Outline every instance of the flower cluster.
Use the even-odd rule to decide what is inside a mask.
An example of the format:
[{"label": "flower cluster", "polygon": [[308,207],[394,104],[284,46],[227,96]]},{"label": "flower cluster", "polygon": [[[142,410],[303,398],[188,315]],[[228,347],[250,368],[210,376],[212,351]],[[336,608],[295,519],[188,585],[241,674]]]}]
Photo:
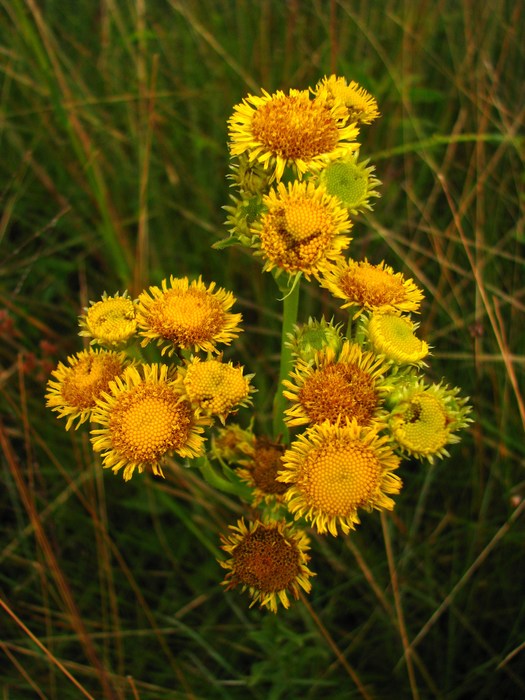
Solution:
[{"label": "flower cluster", "polygon": [[[163,476],[162,466],[171,455],[192,459],[205,455],[206,431],[217,417],[223,424],[228,416],[251,402],[253,375],[245,375],[242,367],[223,361],[222,345],[229,345],[240,332],[241,314],[230,312],[235,300],[232,293],[202,281],[171,277],[144,291],[134,301],[127,293],[108,296],[105,292],[99,301],[92,303],[79,318],[80,335],[90,338],[90,347],[68,358],[68,364],[59,363],[48,383],[47,404],[61,418],[66,418],[66,431],[76,423],[76,427],[89,420],[92,425],[91,438],[93,450],[102,455],[103,466],[122,473],[125,480],[129,480],[135,471],[142,472],[148,467],[155,475]],[[160,356],[154,361],[138,360],[142,349],[151,344]]]},{"label": "flower cluster", "polygon": [[448,454],[447,446],[459,440],[457,433],[470,422],[468,400],[459,396],[459,389],[427,381],[423,374],[431,348],[418,336],[413,314],[418,314],[425,295],[415,282],[382,261],[356,260],[350,257],[354,218],[371,208],[380,184],[368,160],[360,160],[359,129],[379,116],[376,100],[358,84],[333,75],[320,80],[313,89],[249,95],[236,107],[229,121],[232,187],[231,204],[226,206],[229,237],[215,247],[237,244],[249,247],[263,261],[262,270],[271,272],[284,296],[284,323],[287,319],[287,299],[298,292],[300,278],[313,279],[332,296],[346,318],[346,324],[310,318],[305,324],[289,323],[278,392],[284,400],[273,405],[283,413],[273,424],[284,428],[271,437],[254,434],[253,429],[231,424],[216,435],[213,458],[237,466],[237,473],[252,489],[252,506],[260,511],[247,523],[239,521],[223,539],[223,549],[230,557],[220,564],[229,570],[224,585],[250,591],[252,601],[275,611],[278,601],[288,608],[288,594],[298,597],[300,588],[309,591],[307,527],[322,535],[349,534],[360,522],[361,512],[394,509],[394,498],[403,486],[397,472],[404,457],[431,462]]},{"label": "flower cluster", "polygon": [[[376,100],[356,83],[334,75],[322,78],[312,89],[248,95],[235,107],[229,123],[231,203],[226,207],[229,236],[215,245],[216,249],[238,244],[248,248],[274,278],[283,304],[281,363],[274,402],[273,434],[268,434],[255,410],[247,427],[225,419],[251,403],[254,390],[242,367],[223,360],[223,348],[240,334],[241,314],[231,312],[235,299],[232,293],[202,281],[171,277],[132,298],[127,294],[104,295],[80,316],[81,337],[90,338],[90,347],[59,364],[48,384],[47,404],[69,427],[90,421],[92,447],[101,456],[103,466],[122,473],[125,480],[146,469],[161,477],[171,454],[191,460],[210,484],[248,501],[249,509],[222,537],[224,586],[249,592],[252,602],[275,612],[311,589],[309,529],[320,535],[347,535],[360,524],[363,512],[392,510],[403,483],[398,473],[403,458],[432,462],[447,455],[448,446],[459,441],[458,432],[470,423],[468,401],[443,381],[431,382],[425,375],[430,347],[420,336],[412,314],[418,314],[425,296],[416,283],[382,261],[356,260],[351,257],[354,219],[372,208],[380,183],[368,159],[360,159],[359,129],[379,117]],[[315,282],[340,310],[341,321],[313,318],[298,324],[298,297],[303,280]]]}]

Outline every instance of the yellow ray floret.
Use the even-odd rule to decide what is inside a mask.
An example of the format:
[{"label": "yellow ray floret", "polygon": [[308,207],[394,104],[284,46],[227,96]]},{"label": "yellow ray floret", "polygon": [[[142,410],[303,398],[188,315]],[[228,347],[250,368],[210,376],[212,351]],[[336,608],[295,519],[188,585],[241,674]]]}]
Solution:
[{"label": "yellow ray floret", "polygon": [[230,362],[226,363],[222,362],[222,355],[217,359],[209,358],[205,361],[195,356],[179,370],[178,384],[181,390],[193,405],[197,406],[204,412],[208,414],[218,416],[223,424],[230,413],[234,413],[242,406],[246,406],[251,402],[250,395],[255,389],[249,384],[254,375],[243,375],[243,367],[234,365]]},{"label": "yellow ray floret", "polygon": [[135,334],[137,325],[136,321],[135,304],[125,291],[121,296],[118,292],[112,296],[108,296],[104,291],[101,300],[92,303],[79,318],[81,330],[78,335],[91,338],[91,344],[99,344],[110,347],[120,346],[128,342]]},{"label": "yellow ray floret", "polygon": [[363,351],[359,345],[345,341],[337,358],[333,349],[329,347],[317,354],[313,363],[298,359],[290,376],[292,381],[284,380],[284,396],[293,403],[285,412],[285,422],[290,426],[304,425],[311,423],[322,423],[327,420],[334,425],[340,420],[355,419],[361,425],[369,425],[375,422],[384,422],[387,413],[383,408],[384,397],[392,389],[383,376],[388,370],[388,363],[378,358],[371,352]]},{"label": "yellow ray floret", "polygon": [[355,320],[364,310],[386,312],[394,311],[407,312],[417,312],[423,299],[423,293],[411,279],[407,279],[400,273],[395,273],[391,267],[382,262],[377,265],[371,264],[367,260],[359,261],[339,259],[336,264],[324,269],[321,285],[326,288],[336,297],[344,300],[343,308],[348,308]]},{"label": "yellow ray floret", "polygon": [[270,173],[269,181],[282,179],[286,167],[290,166],[300,180],[305,172],[316,170],[329,160],[357,149],[359,145],[355,142],[358,132],[355,124],[346,123],[347,110],[341,102],[330,106],[324,101],[311,100],[308,90],[291,89],[287,95],[281,91],[271,94],[263,90],[261,96],[248,95],[241,103],[235,106],[233,114],[229,120],[230,152],[232,156],[248,155],[249,160],[258,162]]},{"label": "yellow ray floret", "polygon": [[340,256],[341,252],[347,248],[351,240],[348,234],[352,225],[347,212],[341,205],[337,198],[327,194],[324,188],[316,187],[314,183],[299,182],[295,181],[286,187],[282,182],[263,199],[267,210],[253,226],[254,245],[265,260],[264,270],[276,269],[290,274],[303,273],[308,280],[312,274],[317,276],[329,263]]},{"label": "yellow ray floret", "polygon": [[331,75],[318,82],[314,90],[317,100],[326,101],[327,106],[334,106],[342,103],[347,108],[347,117],[348,121],[369,124],[380,116],[376,99],[356,82],[352,80],[349,84],[344,77],[339,77],[335,75]]},{"label": "yellow ray floret", "polygon": [[222,567],[228,570],[223,583],[227,591],[240,585],[243,592],[247,590],[252,600],[250,607],[257,604],[276,613],[279,602],[285,609],[290,607],[289,595],[298,600],[301,588],[308,594],[311,589],[310,577],[315,575],[307,566],[309,559],[309,540],[304,532],[296,530],[284,521],[272,522],[265,524],[258,520],[250,522],[246,525],[244,519],[240,519],[235,526],[229,526],[230,532],[228,536],[221,536],[222,548],[231,557],[227,560],[219,562]]},{"label": "yellow ray floret", "polygon": [[328,422],[311,427],[294,442],[283,458],[284,469],[277,478],[290,486],[284,497],[290,511],[296,519],[303,517],[321,534],[329,533],[337,537],[339,529],[346,534],[361,522],[357,511],[392,510],[395,502],[388,494],[398,494],[403,483],[393,471],[399,466],[400,460],[393,452],[386,436],[380,437],[376,429],[359,426],[355,420],[345,425],[332,425]]},{"label": "yellow ray floret", "polygon": [[103,467],[112,469],[115,474],[123,468],[124,480],[129,480],[136,468],[140,473],[149,466],[155,475],[163,475],[161,465],[165,457],[174,453],[184,457],[192,458],[202,454],[204,445],[203,426],[210,424],[210,419],[200,415],[178,391],[173,373],[167,365],[153,364],[127,368],[124,373],[109,385],[109,389],[98,402],[92,414],[92,421],[103,426],[91,431],[91,439],[94,451],[102,453]]},{"label": "yellow ray floret", "polygon": [[137,310],[137,319],[143,346],[154,340],[161,348],[161,353],[171,355],[178,349],[192,349],[196,351],[217,352],[217,344],[229,344],[241,331],[239,325],[242,319],[241,314],[234,314],[229,311],[235,302],[235,298],[232,293],[222,288],[216,290],[214,281],[207,287],[200,278],[190,283],[187,277],[177,278],[171,276],[169,280],[163,280],[160,288],[154,285],[139,295]]},{"label": "yellow ray floret", "polygon": [[66,431],[77,421],[76,428],[87,420],[103,392],[108,390],[109,383],[122,373],[124,369],[130,362],[124,353],[101,350],[94,350],[88,349],[67,358],[69,367],[60,362],[52,374],[53,379],[49,380],[47,385],[46,404],[53,411],[57,412],[59,418],[66,418]]}]

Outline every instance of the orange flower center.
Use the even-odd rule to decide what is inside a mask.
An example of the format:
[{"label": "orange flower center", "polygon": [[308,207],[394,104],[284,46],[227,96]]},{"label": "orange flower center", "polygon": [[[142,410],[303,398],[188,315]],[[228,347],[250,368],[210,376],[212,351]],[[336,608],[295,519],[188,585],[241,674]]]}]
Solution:
[{"label": "orange flower center", "polygon": [[264,216],[262,229],[260,234],[262,247],[270,259],[285,268],[293,270],[311,266],[321,258],[329,247],[336,232],[333,220],[326,206],[319,202],[306,197],[299,197],[294,200],[290,200],[270,211]]},{"label": "orange flower center", "polygon": [[140,463],[153,463],[168,452],[182,448],[188,440],[193,422],[193,413],[189,404],[179,401],[180,397],[168,386],[156,383],[144,383],[118,396],[116,405],[111,408],[109,429],[114,450],[125,458]]},{"label": "orange flower center", "polygon": [[261,143],[271,152],[287,160],[310,160],[322,154],[331,152],[337,146],[339,135],[337,124],[326,107],[309,99],[307,95],[275,97],[262,106],[258,107],[252,118],[251,128],[254,138]]},{"label": "orange flower center", "polygon": [[158,335],[184,347],[207,341],[212,338],[223,328],[225,321],[225,313],[219,301],[204,290],[190,289],[185,291],[169,290],[160,297],[152,302],[149,312],[149,325]]},{"label": "orange flower center", "polygon": [[259,527],[253,532],[247,533],[241,542],[236,546],[232,552],[234,563],[233,573],[235,578],[241,583],[260,591],[269,593],[287,589],[295,580],[300,573],[299,552],[297,546],[287,539],[274,528]]},{"label": "orange flower center", "polygon": [[298,483],[299,488],[304,492],[307,501],[319,511],[331,517],[338,516],[344,517],[369,504],[380,485],[381,475],[381,465],[372,449],[356,441],[343,440],[312,450],[306,457]]},{"label": "orange flower center", "polygon": [[359,425],[365,426],[369,424],[378,405],[378,399],[373,378],[366,372],[353,363],[345,363],[341,362],[329,365],[316,371],[306,379],[298,394],[299,401],[311,422],[316,423],[321,423],[328,419],[333,425],[340,418],[356,419]]},{"label": "orange flower center", "polygon": [[71,367],[63,381],[61,389],[62,398],[66,404],[82,410],[92,408],[103,391],[108,390],[109,382],[122,372],[122,360],[116,355],[94,354],[80,358],[78,362]]},{"label": "orange flower center", "polygon": [[276,480],[277,474],[283,467],[281,458],[285,450],[284,446],[272,443],[265,439],[261,438],[257,440],[254,456],[254,463],[249,467],[255,486],[264,493],[270,495],[282,495],[288,488],[288,484]]},{"label": "orange flower center", "polygon": [[362,305],[377,306],[400,303],[406,298],[406,293],[402,279],[399,278],[371,265],[359,265],[349,270],[344,272],[340,280],[340,286],[347,298]]}]

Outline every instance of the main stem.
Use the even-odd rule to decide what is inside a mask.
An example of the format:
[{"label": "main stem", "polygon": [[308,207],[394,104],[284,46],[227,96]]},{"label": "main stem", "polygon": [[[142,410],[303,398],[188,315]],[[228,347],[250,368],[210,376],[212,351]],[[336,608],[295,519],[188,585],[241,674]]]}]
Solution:
[{"label": "main stem", "polygon": [[297,320],[300,288],[300,280],[297,280],[295,286],[292,281],[290,286],[280,288],[283,294],[283,316],[281,340],[281,346],[280,367],[278,384],[274,400],[273,411],[273,431],[275,440],[281,435],[284,442],[288,444],[289,432],[284,420],[284,412],[286,405],[286,400],[283,394],[283,387],[282,382],[288,375],[291,368],[292,360],[292,351],[285,343],[289,341],[288,334],[292,333]]}]

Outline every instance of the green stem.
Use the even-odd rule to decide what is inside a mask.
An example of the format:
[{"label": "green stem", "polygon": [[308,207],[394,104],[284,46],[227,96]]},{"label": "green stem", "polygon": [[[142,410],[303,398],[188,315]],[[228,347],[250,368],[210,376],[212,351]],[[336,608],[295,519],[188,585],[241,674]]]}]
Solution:
[{"label": "green stem", "polygon": [[354,332],[354,342],[362,346],[366,339],[366,335],[363,324],[359,318],[355,323]]},{"label": "green stem", "polygon": [[206,456],[195,458],[194,463],[200,471],[205,481],[213,487],[222,492],[231,494],[249,501],[251,496],[251,491],[249,487],[240,481],[233,471],[224,465],[222,470],[228,478],[220,474],[212,465]]},{"label": "green stem", "polygon": [[284,411],[286,407],[286,400],[283,394],[283,386],[282,382],[288,375],[291,368],[292,360],[292,350],[285,345],[288,339],[288,334],[293,332],[294,325],[296,324],[298,312],[300,287],[300,280],[296,279],[290,286],[283,287],[279,287],[283,294],[283,317],[281,339],[281,348],[280,367],[278,384],[274,400],[273,413],[273,430],[275,439],[282,435],[284,442],[287,443],[289,438],[289,432],[284,420]]},{"label": "green stem", "polygon": [[352,341],[354,333],[356,324],[353,320],[353,316],[357,311],[359,307],[357,305],[348,306],[346,310],[348,314],[348,320],[346,332],[346,338]]}]

